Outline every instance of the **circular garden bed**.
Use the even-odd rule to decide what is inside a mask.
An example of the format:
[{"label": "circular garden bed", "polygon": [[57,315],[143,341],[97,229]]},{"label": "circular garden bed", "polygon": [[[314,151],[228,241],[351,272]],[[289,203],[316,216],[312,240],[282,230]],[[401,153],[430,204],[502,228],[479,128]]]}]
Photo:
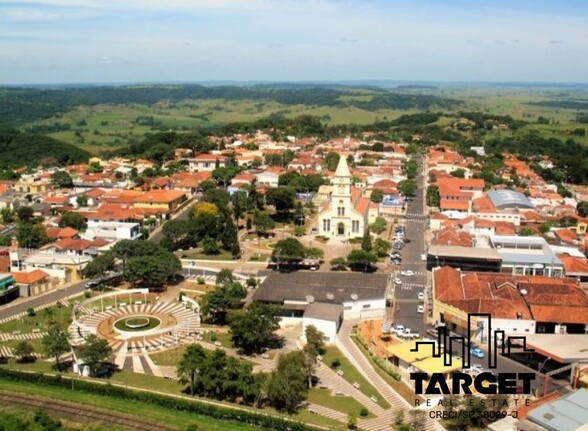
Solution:
[{"label": "circular garden bed", "polygon": [[150,316],[130,316],[118,320],[114,323],[114,327],[119,330],[126,332],[141,331],[145,331],[150,330],[156,328],[161,325],[161,320],[158,318]]}]

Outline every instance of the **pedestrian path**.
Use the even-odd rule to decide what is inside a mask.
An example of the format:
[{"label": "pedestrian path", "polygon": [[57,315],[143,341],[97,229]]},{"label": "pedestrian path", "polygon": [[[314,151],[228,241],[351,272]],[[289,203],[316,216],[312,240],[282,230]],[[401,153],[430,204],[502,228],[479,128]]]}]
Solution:
[{"label": "pedestrian path", "polygon": [[47,332],[42,332],[20,333],[20,331],[15,331],[11,334],[5,333],[0,333],[0,341],[19,340],[27,340],[40,339],[47,335]]}]

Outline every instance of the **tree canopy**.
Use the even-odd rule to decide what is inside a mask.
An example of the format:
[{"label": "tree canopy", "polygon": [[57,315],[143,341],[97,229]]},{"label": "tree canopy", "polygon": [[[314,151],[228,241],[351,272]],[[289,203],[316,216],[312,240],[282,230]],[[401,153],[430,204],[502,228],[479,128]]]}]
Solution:
[{"label": "tree canopy", "polygon": [[231,338],[235,346],[246,354],[259,353],[270,345],[276,338],[274,332],[279,328],[280,310],[277,305],[253,302],[247,310],[236,312],[231,316],[230,321]]}]

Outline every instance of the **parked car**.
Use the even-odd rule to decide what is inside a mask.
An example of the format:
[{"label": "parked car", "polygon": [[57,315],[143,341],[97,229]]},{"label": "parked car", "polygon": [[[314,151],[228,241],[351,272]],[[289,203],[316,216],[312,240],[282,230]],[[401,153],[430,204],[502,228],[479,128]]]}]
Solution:
[{"label": "parked car", "polygon": [[397,285],[403,284],[402,283],[402,282],[400,278],[396,277],[393,279],[393,283]]},{"label": "parked car", "polygon": [[392,330],[395,334],[399,336],[403,333],[405,328],[404,327],[403,325],[398,325],[394,327],[393,326]]},{"label": "parked car", "polygon": [[407,276],[414,276],[415,274],[416,273],[412,270],[404,270],[400,272],[402,274],[400,275]]},{"label": "parked car", "polygon": [[95,288],[99,286],[100,284],[100,282],[95,280],[88,281],[85,285],[86,288]]},{"label": "parked car", "polygon": [[418,305],[417,310],[418,313],[423,314],[424,312],[424,305]]},{"label": "parked car", "polygon": [[472,347],[470,350],[471,355],[478,358],[484,358],[484,352],[480,349],[476,347]]},{"label": "parked car", "polygon": [[424,300],[424,293],[422,292],[418,292],[417,296],[418,300],[422,300],[420,301]]}]

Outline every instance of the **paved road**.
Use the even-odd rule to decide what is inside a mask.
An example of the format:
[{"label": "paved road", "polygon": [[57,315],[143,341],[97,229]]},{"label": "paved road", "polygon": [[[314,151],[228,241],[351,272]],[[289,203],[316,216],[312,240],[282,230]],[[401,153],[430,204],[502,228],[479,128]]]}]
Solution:
[{"label": "paved road", "polygon": [[[188,204],[171,218],[177,220],[188,220],[190,213],[198,202],[200,197],[195,197],[192,202]],[[164,236],[162,232],[162,228],[163,224],[155,229],[151,234],[148,239],[154,242],[160,242]]]},{"label": "paved road", "polygon": [[81,293],[85,290],[85,281],[80,282],[65,288],[56,290],[38,297],[34,297],[26,301],[15,304],[14,305],[10,304],[0,307],[0,320],[2,320],[24,312],[30,308],[36,308],[49,303],[55,302],[73,295]]},{"label": "paved road", "polygon": [[[397,277],[401,279],[402,284],[395,287],[395,297],[398,306],[395,315],[395,322],[409,328],[414,332],[419,332],[423,337],[425,332],[424,314],[418,314],[417,307],[424,302],[417,299],[418,293],[425,292],[427,282],[426,263],[421,260],[421,255],[425,253],[425,242],[424,233],[427,228],[424,201],[424,177],[421,168],[416,179],[417,185],[417,190],[413,199],[407,203],[405,235],[405,244],[401,251],[402,259],[401,265],[395,265],[393,270]],[[400,275],[400,270],[413,270],[417,275],[408,277]]]}]

